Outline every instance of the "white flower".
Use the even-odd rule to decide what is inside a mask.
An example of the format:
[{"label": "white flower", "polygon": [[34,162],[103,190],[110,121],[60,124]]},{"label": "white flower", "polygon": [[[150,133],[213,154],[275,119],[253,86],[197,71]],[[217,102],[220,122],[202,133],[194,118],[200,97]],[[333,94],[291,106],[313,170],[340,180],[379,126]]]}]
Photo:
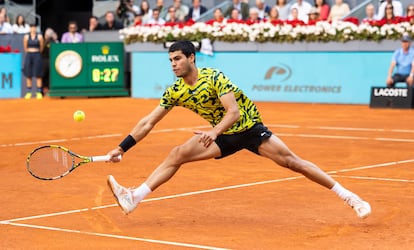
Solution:
[{"label": "white flower", "polygon": [[289,40],[293,41],[299,37],[302,39],[308,37],[314,40],[330,37],[342,41],[359,39],[363,39],[362,35],[366,35],[372,38],[379,39],[392,38],[397,39],[404,33],[414,34],[414,26],[407,22],[395,24],[386,24],[380,27],[364,23],[357,25],[350,22],[338,21],[331,23],[322,21],[310,26],[304,25],[299,25],[294,27],[290,24],[274,25],[269,22],[261,22],[250,25],[238,23],[232,23],[222,24],[216,22],[210,25],[201,22],[188,26],[178,27],[180,26],[140,26],[125,28],[119,31],[119,37],[129,43],[136,41],[141,41],[162,42],[166,39],[193,37],[196,35],[201,38],[207,35],[213,40],[250,41],[273,41],[279,39],[291,38]]}]

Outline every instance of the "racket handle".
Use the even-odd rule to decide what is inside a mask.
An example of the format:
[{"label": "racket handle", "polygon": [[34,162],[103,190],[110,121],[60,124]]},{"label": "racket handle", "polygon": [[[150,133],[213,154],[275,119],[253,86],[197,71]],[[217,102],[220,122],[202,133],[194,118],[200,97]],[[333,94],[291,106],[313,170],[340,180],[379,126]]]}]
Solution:
[{"label": "racket handle", "polygon": [[[111,157],[108,155],[104,155],[100,156],[92,156],[91,159],[92,162],[98,162],[109,161]],[[120,154],[118,157],[119,161],[120,159],[121,161],[122,157]]]}]

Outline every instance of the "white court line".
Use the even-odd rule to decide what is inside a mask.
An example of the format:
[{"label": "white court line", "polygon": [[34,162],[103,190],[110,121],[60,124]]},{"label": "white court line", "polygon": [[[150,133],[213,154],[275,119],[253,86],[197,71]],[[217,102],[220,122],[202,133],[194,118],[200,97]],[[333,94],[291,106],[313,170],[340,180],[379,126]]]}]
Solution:
[{"label": "white court line", "polygon": [[[0,144],[0,147],[4,147],[23,146],[40,144],[61,143],[59,142],[74,141],[84,140],[97,139],[104,138],[119,137],[123,135],[124,134],[118,133],[114,134],[108,134],[92,136],[83,137],[69,138],[56,139],[50,140],[46,140],[30,142],[23,142],[11,144]],[[180,128],[168,129],[154,130],[149,133],[164,133],[180,131],[191,131],[195,129],[198,129],[210,127],[211,126],[194,126],[196,127]]]},{"label": "white court line", "polygon": [[[75,233],[86,234],[98,236],[126,239],[151,242],[163,244],[186,246],[197,248],[212,249],[219,249],[206,246],[194,245],[190,244],[155,240],[124,236],[107,234],[103,234],[66,229],[50,227],[39,226],[27,224],[15,223],[15,221],[20,221],[69,214],[84,212],[90,210],[102,209],[117,206],[117,204],[111,204],[97,207],[60,212],[7,220],[0,221],[0,224],[5,224],[24,227],[29,227],[41,229],[61,231]],[[264,181],[244,184],[211,189],[191,192],[180,194],[161,197],[143,200],[142,202],[149,202],[175,198],[212,192],[259,185],[304,178],[303,176],[296,176],[287,178]],[[367,140],[382,140],[395,141],[414,142],[414,140],[394,138],[373,138],[353,136],[335,136],[323,135],[301,134],[286,134],[280,133],[280,136],[312,137],[338,139]],[[118,137],[123,134],[108,134],[106,135],[91,136],[80,138],[64,139],[50,140],[38,142],[30,142],[11,144],[6,144],[0,145],[2,147],[28,145],[42,143],[53,143],[74,140],[94,139],[99,138]],[[331,174],[381,167],[414,162],[414,158],[408,160],[391,162],[353,168],[327,172]],[[154,130],[150,133],[162,133],[178,131],[190,131],[199,128],[207,128],[210,126],[197,126],[197,127],[173,129]],[[325,129],[348,130],[358,130],[365,131],[369,130],[376,131],[386,131],[384,130],[373,129],[353,128],[317,127],[313,127],[311,128]],[[301,126],[291,125],[269,125],[269,127],[276,127],[299,128]],[[400,132],[400,130],[389,130],[395,132]],[[411,130],[404,130],[404,132],[411,132]],[[353,177],[356,178],[365,178],[363,177]],[[397,181],[395,178],[391,181]],[[369,177],[364,177],[368,179]]]},{"label": "white court line", "polygon": [[[406,133],[414,133],[414,130],[402,129],[392,129],[372,128],[368,128],[348,127],[341,127],[323,126],[303,126],[303,128],[317,129],[324,130],[334,130],[353,131],[361,131],[368,132],[366,131],[377,132],[387,132]],[[280,127],[297,128],[301,128],[300,126],[290,125],[272,125],[275,127]]]},{"label": "white court line", "polygon": [[332,177],[345,178],[356,179],[369,180],[382,181],[399,182],[414,183],[414,180],[402,179],[389,178],[373,177],[354,176],[336,175],[331,175]]},{"label": "white court line", "polygon": [[[267,127],[282,128],[296,128],[294,129],[307,128],[325,130],[332,130],[355,131],[365,131],[386,132],[409,133],[414,133],[414,130],[393,129],[389,129],[363,128],[341,127],[319,126],[306,126],[283,124],[266,124]],[[396,138],[375,138],[352,136],[331,136],[327,135],[307,134],[283,133],[276,133],[274,134],[282,136],[319,138],[340,139],[363,140],[395,141],[396,142],[414,142],[414,139]],[[7,147],[22,146],[40,144],[57,143],[61,142],[103,138],[118,137],[122,136],[121,132],[114,134],[108,134],[93,136],[74,138],[67,138],[48,140],[29,142],[25,142],[6,144],[0,144],[0,147]],[[179,131],[191,131],[195,129],[201,129],[211,127],[208,125],[204,125],[202,126],[198,126],[183,128],[162,129],[158,130],[154,130],[149,133],[165,133]]]},{"label": "white court line", "polygon": [[[98,236],[115,238],[132,240],[150,242],[161,244],[192,247],[194,248],[211,249],[223,249],[220,248],[182,243],[142,238],[117,235],[96,233],[90,232],[66,229],[60,228],[39,226],[28,224],[16,223],[16,221],[35,219],[68,214],[78,213],[90,210],[102,209],[117,206],[117,204],[110,204],[112,205],[101,206],[92,208],[80,209],[62,212],[26,217],[7,220],[0,221],[0,224],[42,229],[75,233]],[[147,202],[156,201],[200,194],[204,193],[215,192],[232,189],[279,182],[304,178],[304,176],[294,176],[296,177],[291,177],[258,182],[229,186],[225,187],[191,192],[148,199],[143,200],[142,202]],[[329,174],[333,174],[343,172],[347,172],[359,170],[390,166],[400,164],[410,163],[414,162],[414,159],[410,159],[406,160],[396,161],[364,166],[353,168],[332,171],[326,172]]]},{"label": "white court line", "polygon": [[[353,131],[363,131],[365,132],[369,131],[376,132],[384,132],[388,130],[382,129],[370,128],[366,128],[348,127],[341,127],[323,126],[308,126],[307,128],[317,129],[326,130],[336,130]],[[414,133],[414,130],[413,131]]]},{"label": "white court line", "polygon": [[76,230],[68,229],[53,227],[33,225],[18,223],[7,223],[9,225],[39,229],[54,231],[73,233],[76,233],[86,235],[98,236],[111,238],[131,240],[145,242],[161,244],[173,246],[177,246],[195,248],[201,249],[222,250],[226,250],[226,248],[221,248],[202,245],[198,245],[194,244],[184,243],[168,241],[158,240],[143,238],[126,236],[111,234],[98,233],[85,231]]},{"label": "white court line", "polygon": [[412,163],[414,162],[414,159],[409,159],[407,160],[394,161],[390,162],[382,163],[371,165],[363,166],[349,169],[337,170],[333,171],[329,171],[326,173],[331,174],[340,173],[345,172],[361,170],[369,169],[374,168],[390,166],[395,165],[401,164]]},{"label": "white court line", "polygon": [[407,139],[391,138],[374,138],[375,140],[382,141],[387,141],[402,142],[414,142],[414,139]]},{"label": "white court line", "polygon": [[374,138],[359,136],[346,136],[328,135],[308,134],[304,134],[284,133],[276,133],[274,134],[278,136],[295,137],[316,138],[334,139],[353,140],[372,140],[379,141],[400,142],[414,142],[414,139],[396,138],[390,138],[374,137]]},{"label": "white court line", "polygon": [[[165,196],[154,198],[146,199],[140,202],[147,202],[163,200],[182,197],[201,194],[221,191],[240,188],[266,184],[276,183],[280,182],[305,178],[303,175],[298,176],[283,178],[257,182],[241,184],[218,188],[208,189],[204,190],[196,191],[173,195]],[[32,216],[12,219],[0,221],[0,224],[3,224],[18,221],[42,218],[63,215],[84,212],[90,210],[94,210],[117,206],[117,204],[110,204],[112,205],[107,205],[90,208],[86,208],[54,213]],[[384,167],[401,164],[412,163],[414,162],[414,159],[409,159],[407,160],[395,161],[364,166],[346,169],[327,171],[326,173],[330,174],[334,174],[354,171]]]},{"label": "white court line", "polygon": [[117,133],[119,134],[110,134],[91,136],[75,138],[61,139],[46,140],[30,142],[23,142],[11,144],[0,144],[0,147],[4,147],[23,146],[29,145],[44,144],[57,143],[69,141],[83,140],[90,139],[96,139],[103,138],[118,137],[122,135],[123,134]]},{"label": "white court line", "polygon": [[[258,182],[243,184],[211,189],[196,191],[173,195],[159,197],[155,198],[146,199],[140,202],[142,203],[145,202],[157,201],[176,198],[207,193],[222,191],[227,190],[253,186],[265,184],[274,183],[302,178],[305,178],[302,176],[297,176],[295,177],[291,177]],[[94,210],[117,206],[117,204],[110,204],[112,205],[107,205],[90,208],[79,209],[62,212],[33,216],[19,218],[1,221],[0,220],[0,224],[10,222],[42,218],[62,215],[82,212],[90,210]]]},{"label": "white court line", "polygon": [[276,133],[278,132],[274,133],[278,136],[295,137],[301,137],[316,138],[320,138],[335,139],[339,139],[358,140],[367,140],[372,139],[367,137],[351,136],[340,136],[326,135],[308,134],[303,134],[285,133]]}]

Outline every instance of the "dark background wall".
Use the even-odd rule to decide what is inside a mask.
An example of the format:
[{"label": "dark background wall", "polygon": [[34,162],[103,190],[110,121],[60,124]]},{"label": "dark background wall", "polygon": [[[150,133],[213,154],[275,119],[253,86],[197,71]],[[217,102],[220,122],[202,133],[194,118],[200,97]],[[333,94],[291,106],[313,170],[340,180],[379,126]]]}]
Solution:
[{"label": "dark background wall", "polygon": [[37,6],[36,13],[42,17],[41,28],[42,31],[49,27],[53,28],[58,34],[59,39],[63,33],[67,31],[68,21],[75,21],[78,23],[79,31],[83,29],[88,27],[88,19],[92,14],[93,0],[58,0],[60,1],[52,0],[39,0]]}]

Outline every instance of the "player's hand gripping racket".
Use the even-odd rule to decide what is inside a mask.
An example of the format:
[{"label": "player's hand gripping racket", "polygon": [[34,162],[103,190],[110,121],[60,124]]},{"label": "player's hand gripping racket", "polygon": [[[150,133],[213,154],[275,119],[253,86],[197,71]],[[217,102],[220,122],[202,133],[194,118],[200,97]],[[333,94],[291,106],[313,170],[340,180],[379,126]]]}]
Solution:
[{"label": "player's hand gripping racket", "polygon": [[82,156],[71,151],[61,146],[53,145],[48,145],[46,146],[42,146],[35,149],[28,155],[27,160],[27,168],[30,174],[35,177],[42,180],[53,180],[61,178],[65,176],[81,165],[91,162],[97,162],[110,161],[110,155],[96,156]]}]

